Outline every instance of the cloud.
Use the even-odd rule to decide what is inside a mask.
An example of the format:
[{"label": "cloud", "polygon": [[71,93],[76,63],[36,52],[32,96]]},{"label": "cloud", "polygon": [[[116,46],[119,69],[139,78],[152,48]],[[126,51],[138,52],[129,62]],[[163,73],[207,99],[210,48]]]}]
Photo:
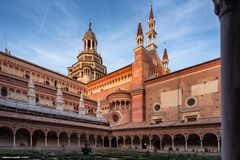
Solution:
[{"label": "cloud", "polygon": [[[93,21],[93,30],[97,36],[98,44],[98,50],[102,55],[104,64],[110,72],[125,66],[133,62],[134,58],[135,39],[137,28],[138,20],[141,19],[144,32],[147,32],[147,20],[149,16],[150,2],[136,0],[130,1],[124,0],[120,2],[104,0],[100,1],[96,0],[88,1],[51,0],[39,1],[37,0],[29,2],[22,0],[17,0],[15,5],[9,3],[3,4],[4,8],[0,8],[0,15],[4,15],[3,19],[0,24],[10,38],[8,43],[13,54],[43,66],[62,73],[67,74],[66,67],[71,65],[77,61],[77,56],[82,47],[82,37],[88,27],[88,20],[90,17]],[[153,0],[154,15],[156,20],[156,27],[158,34],[157,38],[158,50],[161,58],[163,51],[163,43],[166,39],[170,62],[170,66],[172,71],[176,70],[205,61],[219,56],[219,23],[213,12],[211,2],[206,1],[192,0],[181,1],[177,0]],[[0,47],[4,48],[4,42],[0,40]],[[145,35],[145,43],[147,39]]]}]

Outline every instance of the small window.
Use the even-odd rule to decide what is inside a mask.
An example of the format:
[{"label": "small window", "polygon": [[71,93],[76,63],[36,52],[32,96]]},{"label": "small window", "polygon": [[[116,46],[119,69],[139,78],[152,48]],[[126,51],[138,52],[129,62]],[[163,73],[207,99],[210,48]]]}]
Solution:
[{"label": "small window", "polygon": [[187,105],[190,106],[194,106],[196,103],[196,99],[194,98],[191,98],[187,99]]},{"label": "small window", "polygon": [[162,123],[162,119],[158,119],[154,120],[155,122],[155,124],[159,124]]},{"label": "small window", "polygon": [[197,116],[188,116],[190,117],[185,117],[187,118],[187,122],[193,122],[197,121]]},{"label": "small window", "polygon": [[161,107],[160,108],[160,104],[156,104],[154,107],[154,108],[155,111],[159,111]]}]

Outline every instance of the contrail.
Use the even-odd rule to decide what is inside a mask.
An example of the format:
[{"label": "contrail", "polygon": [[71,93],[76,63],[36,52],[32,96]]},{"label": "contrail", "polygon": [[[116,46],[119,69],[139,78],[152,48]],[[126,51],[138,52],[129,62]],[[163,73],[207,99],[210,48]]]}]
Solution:
[{"label": "contrail", "polygon": [[51,4],[52,0],[49,0],[49,2],[46,10],[44,14],[44,16],[39,29],[38,36],[38,38],[40,34],[44,25],[44,23],[45,23],[48,12],[49,8]]}]

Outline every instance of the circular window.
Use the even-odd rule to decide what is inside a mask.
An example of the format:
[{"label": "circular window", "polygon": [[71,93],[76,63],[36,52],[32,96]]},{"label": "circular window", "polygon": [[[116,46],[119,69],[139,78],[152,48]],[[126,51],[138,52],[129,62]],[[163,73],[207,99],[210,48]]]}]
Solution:
[{"label": "circular window", "polygon": [[156,104],[154,107],[154,108],[155,111],[159,111],[161,107],[160,108],[160,104]]},{"label": "circular window", "polygon": [[187,105],[189,106],[193,106],[197,103],[196,102],[195,98],[189,98],[187,101]]},{"label": "circular window", "polygon": [[113,122],[117,122],[119,120],[119,116],[115,114],[112,116]]}]

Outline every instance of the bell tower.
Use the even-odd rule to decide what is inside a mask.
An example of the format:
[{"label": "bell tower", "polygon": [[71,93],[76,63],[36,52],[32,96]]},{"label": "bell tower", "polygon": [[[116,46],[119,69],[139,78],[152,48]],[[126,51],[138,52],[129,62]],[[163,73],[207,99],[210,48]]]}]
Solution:
[{"label": "bell tower", "polygon": [[156,42],[156,38],[157,32],[155,30],[155,22],[153,12],[152,6],[151,4],[150,13],[150,14],[148,22],[148,30],[146,34],[149,40],[149,42],[147,46],[146,45],[146,49],[149,51],[150,50],[156,50],[157,48]]}]

